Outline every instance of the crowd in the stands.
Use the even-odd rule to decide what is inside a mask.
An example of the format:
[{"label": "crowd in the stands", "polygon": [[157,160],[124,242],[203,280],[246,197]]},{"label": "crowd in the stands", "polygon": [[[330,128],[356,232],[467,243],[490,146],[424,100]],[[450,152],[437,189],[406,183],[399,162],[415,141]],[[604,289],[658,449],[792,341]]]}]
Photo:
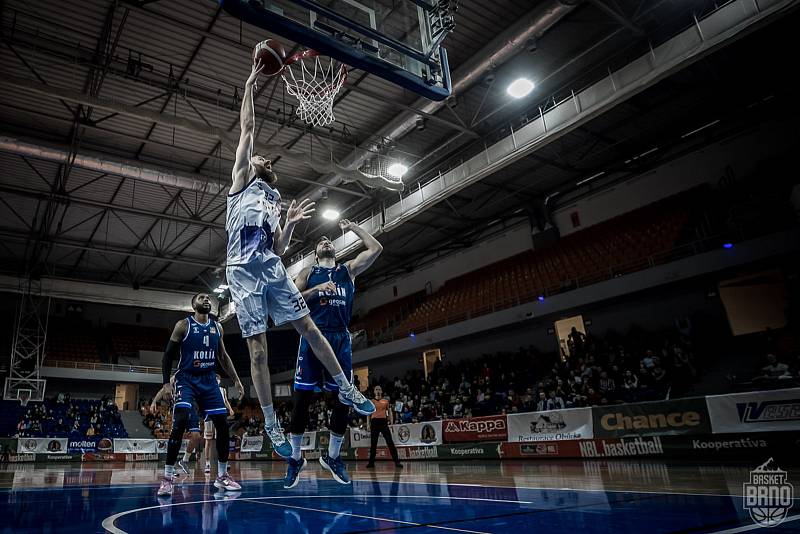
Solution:
[{"label": "crowd in the stands", "polygon": [[[634,329],[624,336],[611,333],[600,339],[573,329],[561,354],[543,354],[532,346],[514,351],[490,354],[471,360],[437,362],[427,380],[421,371],[409,371],[402,377],[387,378],[383,376],[371,378],[370,386],[381,385],[395,412],[395,422],[410,423],[450,418],[516,413],[662,399],[685,395],[697,375],[690,321],[682,320],[672,329],[657,333]],[[309,430],[325,430],[330,412],[331,401],[320,397],[312,404]],[[257,409],[251,408],[238,424],[250,434],[259,434],[262,422]],[[276,402],[276,410],[285,429],[291,418],[291,402]],[[351,411],[350,426],[363,426],[366,422]]]},{"label": "crowd in the stands", "polygon": [[60,437],[77,438],[90,437],[125,438],[127,435],[118,409],[113,400],[105,396],[99,400],[72,399],[69,393],[59,393],[56,398],[28,406],[17,425],[15,437]]}]

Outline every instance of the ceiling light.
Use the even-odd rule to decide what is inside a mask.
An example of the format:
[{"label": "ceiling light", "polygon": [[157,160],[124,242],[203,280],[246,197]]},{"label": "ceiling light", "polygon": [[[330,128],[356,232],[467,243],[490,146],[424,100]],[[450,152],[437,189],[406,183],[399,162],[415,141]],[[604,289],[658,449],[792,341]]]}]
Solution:
[{"label": "ceiling light", "polygon": [[388,174],[394,177],[398,178],[402,178],[407,171],[408,171],[408,167],[398,162],[399,163],[394,163],[390,165],[387,169]]},{"label": "ceiling light", "polygon": [[522,98],[528,95],[534,88],[534,83],[526,78],[519,78],[510,84],[507,89],[507,93],[514,98]]},{"label": "ceiling light", "polygon": [[337,211],[333,209],[327,209],[322,213],[322,217],[328,220],[334,221],[339,219],[340,213]]}]

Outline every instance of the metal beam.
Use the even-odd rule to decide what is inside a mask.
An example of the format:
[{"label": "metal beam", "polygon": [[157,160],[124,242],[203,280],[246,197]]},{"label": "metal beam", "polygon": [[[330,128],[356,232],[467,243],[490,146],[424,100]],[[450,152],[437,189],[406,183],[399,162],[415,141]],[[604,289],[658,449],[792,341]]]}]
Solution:
[{"label": "metal beam", "polygon": [[[146,254],[142,252],[137,252],[126,249],[124,246],[116,245],[94,246],[86,245],[82,242],[62,239],[52,239],[46,238],[41,240],[42,244],[56,247],[69,248],[79,250],[84,250],[106,254],[146,259],[160,262],[175,263],[207,268],[214,268],[218,266],[210,260],[206,260],[202,258],[190,258],[168,255]],[[27,243],[32,237],[28,235],[21,235],[17,229],[0,227],[0,237],[5,240],[23,243]]]},{"label": "metal beam", "polygon": [[76,205],[109,210],[118,212],[150,217],[161,220],[166,220],[196,226],[220,229],[224,229],[226,225],[197,218],[192,218],[133,207],[81,198],[66,194],[54,194],[33,189],[0,184],[0,192],[43,201],[50,199],[70,205]]}]

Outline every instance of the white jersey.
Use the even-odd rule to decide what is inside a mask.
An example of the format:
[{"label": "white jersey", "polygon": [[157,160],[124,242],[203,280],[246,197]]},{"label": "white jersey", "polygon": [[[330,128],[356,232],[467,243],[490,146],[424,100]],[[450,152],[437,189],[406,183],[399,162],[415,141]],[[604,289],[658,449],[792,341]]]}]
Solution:
[{"label": "white jersey", "polygon": [[254,176],[244,189],[227,197],[227,208],[226,229],[228,234],[227,257],[227,265],[246,264],[255,261],[265,262],[278,256],[273,252],[274,234],[280,223],[281,205],[281,195],[263,180]]}]

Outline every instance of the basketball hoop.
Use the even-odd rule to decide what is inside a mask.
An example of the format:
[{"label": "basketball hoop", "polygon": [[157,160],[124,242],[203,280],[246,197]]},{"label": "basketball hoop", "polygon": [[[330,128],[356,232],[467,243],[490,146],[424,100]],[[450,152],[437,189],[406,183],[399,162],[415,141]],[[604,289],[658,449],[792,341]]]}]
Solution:
[{"label": "basketball hoop", "polygon": [[17,398],[20,402],[21,406],[23,407],[27,406],[33,392],[29,389],[17,389]]},{"label": "basketball hoop", "polygon": [[296,97],[299,102],[297,113],[299,117],[307,123],[315,126],[328,124],[334,121],[333,106],[334,99],[346,79],[347,69],[345,65],[331,58],[321,59],[319,53],[313,50],[306,50],[297,53],[286,59],[281,75],[288,93]]}]

